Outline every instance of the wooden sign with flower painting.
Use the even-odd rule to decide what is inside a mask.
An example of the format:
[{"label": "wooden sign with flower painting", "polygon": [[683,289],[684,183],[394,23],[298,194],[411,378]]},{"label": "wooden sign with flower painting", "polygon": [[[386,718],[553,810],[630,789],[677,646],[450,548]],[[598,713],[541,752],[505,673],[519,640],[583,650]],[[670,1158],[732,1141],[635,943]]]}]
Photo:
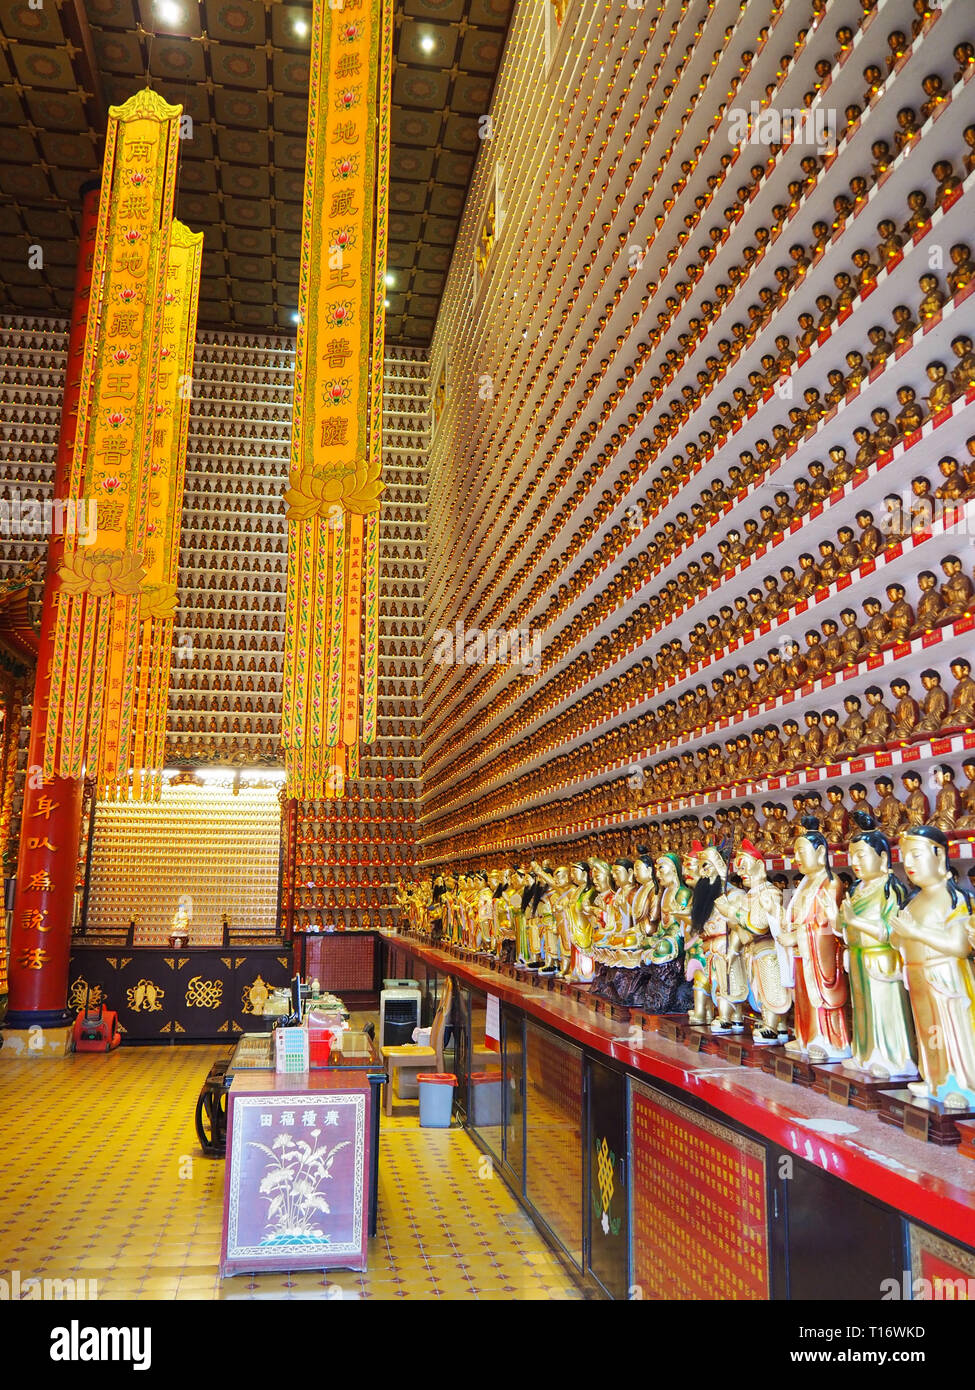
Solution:
[{"label": "wooden sign with flower painting", "polygon": [[343,1083],[343,1090],[329,1090],[326,1080],[318,1090],[311,1072],[312,1089],[300,1090],[304,1078],[237,1076],[230,1099],[221,1275],[279,1269],[366,1268],[367,1251],[367,1164],[369,1157],[368,1084],[361,1090]]}]

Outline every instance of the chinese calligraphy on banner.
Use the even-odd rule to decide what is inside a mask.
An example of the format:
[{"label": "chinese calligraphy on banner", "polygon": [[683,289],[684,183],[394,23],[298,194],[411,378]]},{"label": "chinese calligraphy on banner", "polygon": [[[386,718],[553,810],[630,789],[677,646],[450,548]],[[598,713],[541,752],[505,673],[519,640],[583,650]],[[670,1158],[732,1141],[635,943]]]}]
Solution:
[{"label": "chinese calligraphy on banner", "polygon": [[290,522],[282,738],[291,796],[309,798],[342,794],[345,777],[357,775],[358,742],[375,738],[378,647],[378,512],[381,490],[382,395],[392,7],[388,0],[345,0],[333,10],[327,0],[315,0],[313,19],[289,489],[285,494]]},{"label": "chinese calligraphy on banner", "polygon": [[96,537],[65,536],[44,744],[44,775],[74,778],[95,774],[100,796],[158,794],[162,752],[162,720],[168,687],[189,395],[179,384],[191,368],[203,237],[172,221],[180,109],[145,89],[109,113],[76,427],[67,494],[90,505]]},{"label": "chinese calligraphy on banner", "polygon": [[643,1299],[768,1300],[769,1294],[765,1156],[762,1146],[635,1081],[631,1081],[632,1278]]}]

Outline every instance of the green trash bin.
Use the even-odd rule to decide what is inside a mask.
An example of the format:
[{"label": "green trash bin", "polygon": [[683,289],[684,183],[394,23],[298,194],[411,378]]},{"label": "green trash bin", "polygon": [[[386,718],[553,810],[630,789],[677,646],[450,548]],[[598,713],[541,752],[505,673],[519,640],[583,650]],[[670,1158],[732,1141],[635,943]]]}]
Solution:
[{"label": "green trash bin", "polygon": [[417,1075],[419,1094],[420,1122],[421,1127],[446,1128],[450,1126],[454,1088],[456,1084],[456,1076],[449,1073],[422,1073]]}]

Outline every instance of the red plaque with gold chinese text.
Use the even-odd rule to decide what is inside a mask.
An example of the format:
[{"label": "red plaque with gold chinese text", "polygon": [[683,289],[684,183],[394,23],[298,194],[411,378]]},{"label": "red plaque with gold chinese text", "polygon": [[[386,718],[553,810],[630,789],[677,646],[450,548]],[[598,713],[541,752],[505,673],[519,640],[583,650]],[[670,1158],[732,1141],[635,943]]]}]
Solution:
[{"label": "red plaque with gold chinese text", "polygon": [[632,1278],[641,1299],[769,1300],[765,1151],[762,1146],[639,1082],[631,1081],[630,1136]]}]

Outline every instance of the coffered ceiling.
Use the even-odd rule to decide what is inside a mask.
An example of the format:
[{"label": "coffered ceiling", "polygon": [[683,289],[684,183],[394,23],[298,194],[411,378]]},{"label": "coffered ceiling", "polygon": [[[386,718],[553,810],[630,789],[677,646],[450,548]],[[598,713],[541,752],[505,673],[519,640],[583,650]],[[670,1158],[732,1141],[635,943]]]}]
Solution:
[{"label": "coffered ceiling", "polygon": [[[291,330],[296,302],[309,62],[309,3],[262,0],[32,0],[4,0],[0,17],[0,312],[68,316],[73,285],[80,185],[98,172],[108,104],[119,104],[147,82],[193,118],[192,138],[181,141],[176,215],[205,236],[199,324],[209,328]],[[478,147],[478,117],[487,111],[514,0],[396,0],[393,81],[387,341],[423,345],[429,343]],[[32,245],[43,250],[43,265],[30,256]]]}]

